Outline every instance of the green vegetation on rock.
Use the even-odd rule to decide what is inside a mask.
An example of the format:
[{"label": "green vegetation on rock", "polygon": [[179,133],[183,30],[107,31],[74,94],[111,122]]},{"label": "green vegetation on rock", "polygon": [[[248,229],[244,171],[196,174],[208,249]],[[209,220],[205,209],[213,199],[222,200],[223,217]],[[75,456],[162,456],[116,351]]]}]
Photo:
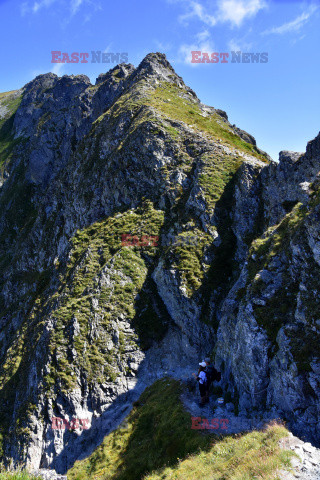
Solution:
[{"label": "green vegetation on rock", "polygon": [[180,460],[176,466],[164,468],[146,476],[144,480],[192,480],[200,478],[204,480],[248,480],[260,478],[266,480],[274,480],[278,478],[277,474],[280,469],[290,469],[290,460],[293,455],[290,451],[281,450],[278,444],[279,440],[288,434],[284,427],[277,425],[272,425],[264,431],[256,431],[243,435],[235,435],[213,443],[210,449],[191,456],[185,459]]},{"label": "green vegetation on rock", "polygon": [[[285,332],[290,341],[290,345],[294,360],[300,372],[312,370],[310,365],[313,358],[319,358],[319,334],[316,328],[316,322],[320,315],[320,303],[318,297],[318,288],[320,276],[320,270],[314,259],[306,238],[305,226],[318,204],[315,197],[307,207],[298,202],[278,225],[271,228],[260,238],[254,241],[251,247],[248,265],[248,288],[252,295],[259,297],[263,291],[265,287],[260,275],[261,270],[267,270],[281,276],[281,284],[271,297],[266,298],[264,306],[254,305],[254,315],[257,321],[266,331],[271,342],[276,346],[276,338],[280,328],[285,326]],[[296,242],[299,243],[300,255],[304,255],[304,274],[308,275],[310,288],[303,287],[300,289],[301,278],[294,273],[293,258]],[[304,305],[305,323],[294,321],[298,299]],[[278,261],[273,265],[275,259]]]},{"label": "green vegetation on rock", "polygon": [[39,480],[40,477],[35,475],[30,474],[26,471],[17,469],[18,470],[10,471],[0,470],[0,480]]},{"label": "green vegetation on rock", "polygon": [[[75,385],[76,377],[75,369],[79,368],[87,373],[89,382],[96,380],[103,382],[108,379],[115,380],[117,373],[116,363],[118,353],[106,350],[106,345],[111,338],[110,319],[125,318],[139,326],[139,322],[134,306],[136,297],[141,290],[147,277],[148,268],[142,256],[142,251],[147,250],[150,258],[154,257],[157,247],[152,245],[143,247],[122,245],[122,235],[130,234],[130,238],[135,237],[139,239],[143,237],[158,236],[163,222],[163,212],[154,210],[151,203],[146,201],[140,209],[120,213],[96,223],[77,233],[72,242],[72,247],[67,265],[59,267],[61,283],[51,302],[58,300],[58,307],[52,310],[52,316],[56,321],[50,342],[50,354],[57,360],[51,364],[51,371],[45,378],[47,385],[53,387],[58,382],[63,389],[70,389]],[[126,334],[126,344],[135,343],[139,340],[136,334]],[[148,325],[151,338],[153,334],[152,324],[157,329],[158,315],[153,311],[154,321]],[[74,349],[75,361],[70,363],[70,342]],[[93,320],[96,324],[95,336],[90,335]],[[120,344],[119,349],[120,357],[122,349]]]},{"label": "green vegetation on rock", "polygon": [[151,105],[164,114],[166,118],[169,118],[183,122],[196,130],[204,133],[232,147],[254,156],[263,161],[267,161],[265,157],[257,152],[253,145],[247,143],[232,131],[231,127],[226,124],[217,113],[210,115],[204,115],[195,101],[178,87],[169,83],[164,82],[152,93],[151,100]]}]

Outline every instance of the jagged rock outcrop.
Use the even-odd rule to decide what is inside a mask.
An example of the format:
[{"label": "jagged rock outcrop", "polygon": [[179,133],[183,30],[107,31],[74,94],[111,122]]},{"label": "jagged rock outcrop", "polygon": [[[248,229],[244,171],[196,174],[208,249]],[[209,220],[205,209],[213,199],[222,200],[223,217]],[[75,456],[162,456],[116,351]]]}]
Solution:
[{"label": "jagged rock outcrop", "polygon": [[[297,360],[294,352],[318,334],[316,290],[319,262],[317,230],[317,174],[319,170],[319,137],[309,144],[305,155],[282,152],[279,165],[257,148],[254,138],[229,123],[226,113],[204,105],[175,72],[163,54],[149,54],[138,67],[122,64],[99,76],[94,86],[85,75],[57,77],[53,74],[41,75],[25,86],[12,104],[0,129],[11,147],[4,156],[0,194],[0,274],[0,401],[2,458],[24,463],[33,468],[52,467],[63,474],[76,459],[91,452],[111,429],[116,427],[145,387],[168,373],[179,378],[213,349],[224,374],[224,388],[231,391],[241,410],[249,412],[252,407],[278,409],[298,431],[318,441],[320,437],[316,407],[307,405],[311,400],[318,403],[318,360],[316,348],[303,354],[303,360]],[[52,417],[86,419],[91,428],[73,431],[52,429]],[[280,304],[289,307],[279,316],[273,310]],[[303,429],[295,418],[302,413]],[[298,361],[305,370],[298,370]]]},{"label": "jagged rock outcrop", "polygon": [[[308,144],[306,155],[280,152],[280,161],[278,165],[269,165],[261,171],[262,198],[264,206],[264,234],[253,242],[238,279],[224,300],[218,332],[217,359],[225,364],[225,375],[230,377],[240,399],[240,409],[261,408],[273,408],[281,415],[289,420],[296,433],[319,443],[320,424],[318,412],[319,400],[319,305],[317,291],[319,276],[319,192],[318,185],[319,159],[317,155],[320,140],[319,136]],[[284,202],[287,208],[291,207],[291,211],[285,213]]]}]

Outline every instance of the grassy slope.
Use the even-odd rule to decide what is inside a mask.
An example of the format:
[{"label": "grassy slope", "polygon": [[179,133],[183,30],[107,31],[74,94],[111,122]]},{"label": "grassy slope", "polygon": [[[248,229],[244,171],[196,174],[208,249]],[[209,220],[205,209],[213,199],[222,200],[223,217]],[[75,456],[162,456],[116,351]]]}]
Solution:
[{"label": "grassy slope", "polygon": [[84,460],[76,462],[74,466],[68,473],[68,480],[139,480],[145,477],[149,480],[172,479],[180,479],[191,480],[200,478],[214,480],[250,480],[256,477],[266,480],[273,479],[277,469],[288,464],[289,454],[279,449],[278,440],[287,434],[286,428],[277,425],[271,426],[266,431],[226,437],[224,439],[211,433],[191,429],[191,417],[184,409],[179,397],[182,387],[177,381],[166,378],[158,381],[145,391],[122,426],[108,435],[91,456]]},{"label": "grassy slope", "polygon": [[31,475],[24,471],[17,470],[13,472],[0,471],[0,480],[39,480],[38,476]]},{"label": "grassy slope", "polygon": [[165,118],[170,118],[186,124],[193,127],[195,131],[201,132],[206,134],[210,137],[223,143],[231,147],[236,148],[248,154],[255,156],[259,159],[267,163],[269,162],[264,156],[260,154],[255,150],[254,146],[246,142],[233,132],[231,128],[226,124],[218,114],[204,116],[197,104],[189,99],[183,97],[181,90],[177,87],[168,83],[164,83],[155,90],[151,97],[151,105],[164,114]]},{"label": "grassy slope", "polygon": [[168,467],[146,476],[144,480],[192,480],[196,479],[213,480],[253,480],[251,479],[275,480],[278,478],[276,472],[285,467],[289,467],[291,454],[287,451],[280,450],[278,442],[282,437],[287,435],[285,428],[278,425],[269,426],[266,431],[256,431],[241,435],[229,437],[215,443],[213,443],[209,451],[193,455],[179,462],[179,464],[173,467]]},{"label": "grassy slope", "polygon": [[158,381],[144,392],[122,426],[110,434],[89,458],[82,461],[76,462],[75,466],[68,472],[68,479],[72,480],[103,479],[132,480],[140,478],[146,473],[167,464],[171,464],[187,454],[195,451],[199,448],[205,449],[209,448],[210,438],[190,429],[190,416],[185,412],[179,400],[180,388],[179,383],[171,379],[166,378]]},{"label": "grassy slope", "polygon": [[[51,364],[51,370],[44,379],[49,390],[57,383],[63,389],[69,390],[75,383],[74,369],[75,365],[88,373],[88,380],[111,378],[116,374],[112,366],[117,359],[104,349],[108,338],[109,317],[116,317],[122,313],[128,318],[133,320],[135,316],[134,303],[136,295],[141,289],[147,274],[147,267],[141,256],[141,247],[121,246],[121,234],[128,233],[135,235],[158,235],[163,221],[163,212],[154,210],[150,202],[146,202],[140,209],[119,214],[95,223],[77,234],[72,240],[72,248],[67,265],[56,265],[61,282],[53,295],[39,296],[34,299],[34,307],[28,319],[16,334],[16,340],[8,350],[1,366],[0,375],[0,386],[5,387],[9,379],[19,373],[27,353],[25,342],[32,334],[35,345],[39,338],[37,334],[41,333],[41,315],[50,308],[52,317],[58,319],[51,337],[49,353],[58,357],[58,362]],[[100,322],[98,326],[100,337],[93,341],[88,341],[90,323],[93,313],[91,302],[92,293],[99,299]],[[80,327],[79,333],[76,337],[74,347],[78,355],[73,367],[67,359],[69,332],[75,315]],[[114,269],[109,273],[114,283],[112,287],[104,286],[98,287],[100,271],[108,265]],[[155,252],[156,246],[145,247],[151,259]],[[154,336],[162,335],[155,317]],[[150,335],[153,335],[153,326],[149,324]],[[40,328],[35,329],[34,321]],[[119,271],[124,275],[119,277]],[[132,338],[133,343],[137,340]]]},{"label": "grassy slope", "polygon": [[[108,339],[109,321],[111,317],[116,318],[121,314],[133,321],[135,316],[134,304],[136,295],[140,292],[147,275],[147,266],[141,256],[141,247],[121,246],[121,234],[126,233],[140,237],[144,235],[158,235],[163,221],[163,212],[154,210],[150,202],[146,202],[144,208],[119,214],[94,224],[79,232],[72,241],[73,247],[67,269],[62,269],[60,275],[61,283],[56,297],[61,298],[59,307],[51,313],[58,320],[50,344],[51,354],[59,351],[59,362],[55,368],[52,364],[50,373],[46,378],[48,384],[54,386],[58,380],[63,388],[71,389],[75,379],[73,370],[67,359],[68,341],[66,331],[75,314],[80,326],[80,331],[76,338],[74,346],[78,354],[77,366],[88,372],[88,381],[98,379],[103,382],[105,378],[114,379],[117,375],[112,365],[116,362],[116,356],[106,352],[105,345]],[[90,320],[93,314],[91,303],[92,293],[99,301],[99,313],[101,320],[98,325],[99,335],[94,341],[88,343]],[[110,274],[111,285],[98,287],[100,271],[108,265],[111,269]],[[143,248],[152,257],[155,253],[156,247],[151,246]],[[120,335],[120,344],[125,339]],[[148,325],[150,330],[152,336],[152,325]],[[133,337],[130,341],[135,342],[137,338]],[[130,342],[128,336],[125,342]],[[55,296],[50,300],[54,301]],[[120,355],[122,350],[120,345]]]}]

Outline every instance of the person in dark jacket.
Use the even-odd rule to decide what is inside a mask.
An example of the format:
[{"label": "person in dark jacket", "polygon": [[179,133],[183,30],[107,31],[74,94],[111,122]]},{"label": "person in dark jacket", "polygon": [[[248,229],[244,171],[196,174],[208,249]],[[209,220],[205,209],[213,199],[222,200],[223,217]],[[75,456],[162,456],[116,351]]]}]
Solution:
[{"label": "person in dark jacket", "polygon": [[211,362],[210,358],[206,358],[205,360],[206,368],[205,366],[205,371],[207,378],[206,389],[205,398],[205,402],[209,402],[209,390],[212,382],[216,380],[220,382],[221,377],[221,373],[217,371],[213,364]]}]

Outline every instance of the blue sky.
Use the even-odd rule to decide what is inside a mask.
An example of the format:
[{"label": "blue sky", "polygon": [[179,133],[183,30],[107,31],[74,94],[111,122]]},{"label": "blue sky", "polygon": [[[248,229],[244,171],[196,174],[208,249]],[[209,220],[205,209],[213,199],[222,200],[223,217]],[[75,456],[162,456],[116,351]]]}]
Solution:
[{"label": "blue sky", "polygon": [[[231,122],[255,136],[258,145],[277,160],[280,150],[304,151],[307,142],[316,136],[320,129],[320,94],[319,90],[320,64],[320,1],[252,0],[123,0],[116,2],[97,0],[0,0],[0,13],[1,23],[0,38],[2,66],[0,81],[0,92],[19,88],[39,74],[51,71],[60,75],[85,73],[94,83],[97,76],[113,67],[113,63],[91,63],[91,51],[128,53],[128,62],[137,66],[147,53],[158,51],[165,53],[176,71],[197,94],[202,102],[226,111]],[[268,63],[191,63],[191,51],[218,52],[268,53]],[[89,53],[88,63],[51,64],[51,51]]]}]

